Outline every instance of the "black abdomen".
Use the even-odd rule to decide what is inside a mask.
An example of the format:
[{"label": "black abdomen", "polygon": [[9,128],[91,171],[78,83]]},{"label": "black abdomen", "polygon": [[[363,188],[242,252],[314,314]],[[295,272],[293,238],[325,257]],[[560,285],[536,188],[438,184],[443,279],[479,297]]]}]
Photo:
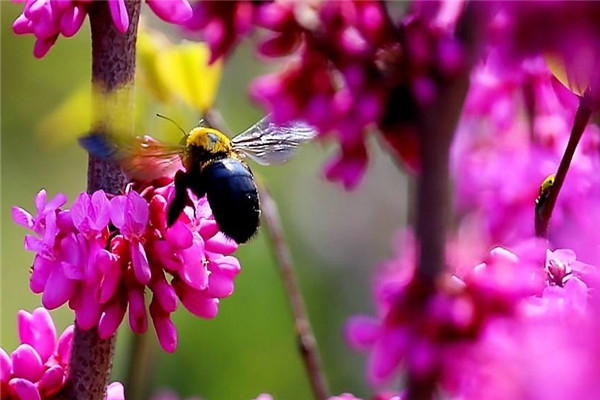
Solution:
[{"label": "black abdomen", "polygon": [[243,243],[249,240],[257,231],[260,217],[260,205],[256,186],[251,171],[240,161],[228,157],[211,163],[202,170],[202,182],[215,219],[221,231],[227,236],[239,243]]}]

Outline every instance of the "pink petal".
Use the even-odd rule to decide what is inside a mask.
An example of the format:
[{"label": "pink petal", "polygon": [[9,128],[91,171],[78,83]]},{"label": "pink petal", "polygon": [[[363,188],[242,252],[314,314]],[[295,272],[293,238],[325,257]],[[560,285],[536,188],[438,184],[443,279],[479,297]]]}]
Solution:
[{"label": "pink petal", "polygon": [[209,319],[215,317],[218,312],[218,306],[219,302],[218,299],[210,298],[206,297],[202,291],[194,290],[178,279],[173,279],[172,284],[177,294],[185,308],[196,316]]},{"label": "pink petal", "polygon": [[42,362],[46,362],[53,353],[56,345],[56,332],[53,320],[50,314],[45,308],[40,307],[34,310],[32,315],[22,309],[18,314],[18,320],[19,336],[21,343],[28,344],[34,347],[41,358]]},{"label": "pink petal", "polygon": [[380,340],[376,344],[370,356],[368,364],[368,376],[371,383],[376,385],[381,383],[393,373],[398,366],[405,352],[408,341],[407,334],[403,331],[397,330],[393,332],[386,332],[382,335]]},{"label": "pink petal", "polygon": [[14,33],[19,35],[33,33],[33,24],[30,19],[25,16],[26,15],[21,14],[14,22],[12,26],[13,30]]},{"label": "pink petal", "polygon": [[69,363],[70,353],[72,347],[72,343],[74,332],[74,325],[70,325],[64,330],[59,339],[56,351],[56,355],[59,362],[64,366],[65,366]]},{"label": "pink petal", "polygon": [[187,21],[192,17],[193,13],[192,9],[187,0],[147,0],[148,5],[157,16],[167,22],[177,24],[181,24]]},{"label": "pink petal", "polygon": [[110,203],[104,191],[100,190],[93,193],[91,199],[92,204],[95,216],[95,225],[98,230],[104,229],[108,224],[110,220]]},{"label": "pink petal", "polygon": [[92,286],[86,285],[81,287],[81,294],[79,306],[75,311],[76,319],[78,327],[84,330],[88,330],[96,326],[100,318],[101,311],[101,307],[96,294],[99,292]]},{"label": "pink petal", "polygon": [[132,227],[132,231],[138,234],[143,234],[149,220],[149,207],[147,202],[141,195],[134,191],[128,192],[126,207],[127,211]]},{"label": "pink petal", "polygon": [[143,290],[132,290],[128,292],[129,312],[129,321],[132,331],[139,334],[144,333],[147,329],[147,317],[145,305],[144,298]]},{"label": "pink petal", "polygon": [[25,210],[19,207],[13,206],[11,210],[12,212],[12,218],[15,223],[28,229],[32,229],[34,225],[34,221],[31,214]]},{"label": "pink petal", "polygon": [[9,381],[12,371],[11,361],[10,358],[6,352],[1,348],[0,349],[0,382],[1,382],[5,384]]},{"label": "pink petal", "polygon": [[238,247],[236,243],[232,240],[228,238],[220,232],[205,242],[205,250],[226,255],[233,253]]},{"label": "pink petal", "polygon": [[12,364],[13,374],[17,377],[26,379],[32,382],[37,382],[41,377],[44,371],[43,368],[43,362],[36,350],[30,344],[21,344],[12,354],[11,358]]},{"label": "pink petal", "polygon": [[30,279],[30,286],[31,290],[35,293],[42,293],[46,285],[51,272],[55,268],[61,268],[59,264],[49,260],[39,255],[36,255],[34,261],[33,266],[33,270]]},{"label": "pink petal", "polygon": [[206,220],[202,220],[199,232],[204,239],[206,240],[212,237],[219,232],[219,230],[218,225],[215,220],[211,220],[205,219]]},{"label": "pink petal", "polygon": [[203,256],[201,250],[198,246],[193,246],[183,252],[184,261],[179,272],[179,277],[190,286],[198,290],[202,290],[206,288],[208,284],[208,271],[204,265]]},{"label": "pink petal", "polygon": [[79,5],[77,5],[68,9],[61,15],[60,24],[60,30],[62,34],[66,37],[70,37],[77,33],[81,27],[85,19],[87,13],[83,7]]},{"label": "pink petal", "polygon": [[346,325],[345,330],[345,337],[351,347],[355,349],[367,349],[375,343],[381,333],[381,328],[377,319],[364,316],[355,316],[350,319]]},{"label": "pink petal", "polygon": [[61,193],[57,193],[54,198],[51,199],[45,206],[45,210],[55,210],[67,203],[67,197],[65,194]]},{"label": "pink petal", "polygon": [[188,226],[184,223],[178,220],[171,228],[169,228],[165,234],[165,239],[171,244],[175,247],[179,249],[185,249],[191,246],[193,242],[193,236],[192,232]]},{"label": "pink petal", "polygon": [[33,383],[25,379],[15,378],[17,379],[12,379],[9,383],[9,391],[11,395],[15,398],[19,400],[42,400],[38,390]]},{"label": "pink petal", "polygon": [[177,346],[177,332],[175,327],[169,316],[170,314],[161,309],[157,302],[153,301],[150,306],[150,312],[158,338],[161,347],[168,353],[173,353]]},{"label": "pink petal", "polygon": [[73,0],[50,0],[53,7],[56,10],[60,13],[62,13],[69,10],[73,7]]},{"label": "pink petal", "polygon": [[125,222],[125,212],[126,196],[115,196],[110,200],[111,212],[111,218],[112,222],[116,227],[120,229],[124,226]]},{"label": "pink petal", "polygon": [[[47,193],[45,189],[43,189],[39,191],[34,200],[34,202],[36,206],[36,210],[38,214],[39,215],[43,213],[46,206]],[[38,2],[36,3],[40,3],[42,2]]]},{"label": "pink petal", "polygon": [[210,297],[222,298],[230,296],[234,290],[234,284],[232,278],[226,274],[222,273],[210,273],[208,287],[206,290],[206,295]]},{"label": "pink petal", "polygon": [[121,0],[108,0],[110,10],[112,18],[116,28],[119,32],[123,33],[127,32],[129,25],[129,18],[125,4],[125,1]]},{"label": "pink petal", "polygon": [[169,313],[174,312],[177,308],[177,297],[175,292],[172,286],[168,284],[164,276],[161,271],[162,277],[154,279],[150,282],[150,288],[153,292],[154,296],[153,300],[156,299],[160,305],[162,309]]},{"label": "pink petal", "polygon": [[39,58],[43,58],[48,52],[55,43],[58,37],[58,34],[44,39],[38,39],[35,41],[33,53],[34,57]]},{"label": "pink petal", "polygon": [[105,400],[125,400],[124,389],[123,385],[119,382],[114,382],[110,384],[109,384],[106,390],[106,393]]},{"label": "pink petal", "polygon": [[220,257],[215,259],[209,258],[211,260],[209,264],[209,270],[214,271],[218,270],[223,272],[227,272],[230,276],[234,277],[236,275],[241,271],[241,267],[238,259],[232,256],[226,256]]},{"label": "pink petal", "polygon": [[65,372],[62,366],[55,365],[44,372],[44,373],[37,387],[44,397],[47,397],[57,393],[62,387],[65,380]]},{"label": "pink petal", "polygon": [[151,272],[146,254],[144,247],[141,243],[137,241],[133,241],[131,244],[131,257],[135,276],[139,283],[145,285],[149,283],[151,276]]},{"label": "pink petal", "polygon": [[103,278],[100,287],[99,302],[104,303],[109,301],[115,293],[120,282],[121,274],[120,264],[117,256],[103,249],[97,256],[96,261],[98,265],[98,269],[103,273]]},{"label": "pink petal", "polygon": [[118,300],[107,305],[102,313],[100,320],[98,324],[98,333],[101,338],[106,339],[110,337],[115,334],[124,317],[126,310],[126,303]]},{"label": "pink petal", "polygon": [[75,235],[71,234],[61,240],[61,248],[63,256],[63,261],[61,262],[61,266],[66,277],[73,280],[83,280],[85,277],[84,255],[81,253],[81,249]]},{"label": "pink petal", "polygon": [[82,225],[85,223],[87,228],[87,222],[86,222],[89,218],[89,212],[91,200],[89,194],[82,192],[78,196],[73,203],[70,209],[73,222],[76,227],[81,230]]},{"label": "pink petal", "polygon": [[152,246],[152,253],[163,265],[163,267],[171,272],[176,272],[180,270],[183,264],[183,260],[181,255],[175,252],[175,251],[169,243],[163,240],[159,240],[154,242]]},{"label": "pink petal", "polygon": [[48,278],[42,297],[42,303],[44,307],[50,310],[57,308],[67,302],[73,295],[75,291],[75,281],[66,278],[61,268],[53,268]]}]

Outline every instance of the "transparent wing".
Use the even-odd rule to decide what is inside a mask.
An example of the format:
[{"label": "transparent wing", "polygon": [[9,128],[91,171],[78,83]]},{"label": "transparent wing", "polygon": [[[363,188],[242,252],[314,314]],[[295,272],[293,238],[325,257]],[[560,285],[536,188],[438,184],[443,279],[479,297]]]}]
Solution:
[{"label": "transparent wing", "polygon": [[242,133],[238,135],[231,140],[234,150],[247,156],[262,165],[270,165],[283,163],[287,161],[294,155],[295,151],[302,143],[312,140],[317,134],[316,130],[312,127],[304,123],[297,121],[284,124],[275,124],[268,115]]},{"label": "transparent wing", "polygon": [[124,142],[107,135],[96,133],[91,133],[79,139],[80,144],[91,154],[101,159],[114,162],[119,165],[128,176],[135,179],[148,181],[160,178],[173,176],[182,167],[180,155],[185,151],[185,146],[167,144],[160,142],[149,136],[136,137],[130,141]]}]

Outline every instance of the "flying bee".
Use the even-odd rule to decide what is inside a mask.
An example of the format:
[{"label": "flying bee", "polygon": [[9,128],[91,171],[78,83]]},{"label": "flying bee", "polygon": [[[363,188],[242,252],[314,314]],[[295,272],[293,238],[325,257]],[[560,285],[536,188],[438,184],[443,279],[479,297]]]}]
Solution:
[{"label": "flying bee", "polygon": [[91,133],[79,139],[81,144],[91,155],[117,163],[130,178],[145,181],[149,181],[174,174],[175,194],[167,212],[167,225],[171,226],[183,211],[188,200],[188,189],[198,197],[206,196],[220,230],[226,235],[238,243],[245,243],[257,232],[260,218],[260,205],[258,193],[252,172],[243,159],[247,157],[262,165],[280,164],[288,160],[301,143],[314,139],[316,132],[314,128],[302,123],[276,124],[267,116],[232,139],[218,130],[201,124],[187,133],[183,131],[184,137],[179,145],[162,143],[148,136],[135,138],[126,143],[113,135]]}]

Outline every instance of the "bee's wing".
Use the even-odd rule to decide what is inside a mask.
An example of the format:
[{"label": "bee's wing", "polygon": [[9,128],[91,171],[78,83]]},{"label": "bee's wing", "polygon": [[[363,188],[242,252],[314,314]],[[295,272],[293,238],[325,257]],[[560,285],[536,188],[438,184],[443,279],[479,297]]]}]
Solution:
[{"label": "bee's wing", "polygon": [[117,163],[130,178],[148,181],[164,177],[172,176],[182,167],[180,155],[185,151],[185,146],[166,144],[158,141],[149,136],[136,137],[126,142],[117,140],[112,136],[96,133],[91,133],[79,139],[80,144],[91,154],[101,159]]},{"label": "bee's wing", "polygon": [[257,123],[232,139],[231,142],[234,150],[247,156],[262,165],[266,165],[279,164],[285,162],[291,158],[296,150],[301,144],[314,138],[317,133],[313,127],[298,121],[282,124],[275,124],[271,119],[269,114]]}]

